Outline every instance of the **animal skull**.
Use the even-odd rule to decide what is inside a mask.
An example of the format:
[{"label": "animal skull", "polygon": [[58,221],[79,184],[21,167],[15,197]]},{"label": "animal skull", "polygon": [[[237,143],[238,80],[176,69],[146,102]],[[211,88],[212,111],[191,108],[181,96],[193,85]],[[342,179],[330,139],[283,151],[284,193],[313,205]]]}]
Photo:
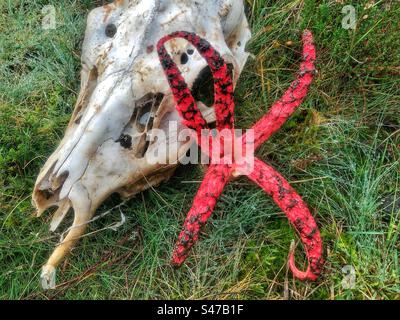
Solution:
[{"label": "animal skull", "polygon": [[[181,30],[195,33],[209,41],[233,68],[233,78],[235,84],[249,56],[244,50],[250,34],[242,0],[206,0],[202,1],[182,0],[117,0],[112,3],[95,9],[89,13],[82,54],[81,89],[73,114],[61,143],[45,164],[37,179],[33,194],[33,201],[39,217],[49,207],[57,207],[49,229],[54,232],[71,208],[74,212],[73,224],[64,240],[55,250],[42,270],[42,284],[44,288],[55,287],[55,269],[84,231],[87,224],[92,218],[100,204],[112,193],[117,192],[124,198],[128,198],[169,178],[177,167],[177,159],[186,154],[191,142],[179,142],[169,139],[169,125],[174,123],[179,133],[183,128],[155,49],[157,41],[166,34]],[[168,42],[167,47],[190,87],[199,86],[207,66],[205,62],[189,43],[180,38]],[[165,131],[166,141],[148,141],[149,131],[155,128]],[[212,109],[199,102],[207,121],[213,122],[215,116]],[[156,160],[167,156],[167,164]],[[168,155],[162,147],[163,143],[168,145]]]}]

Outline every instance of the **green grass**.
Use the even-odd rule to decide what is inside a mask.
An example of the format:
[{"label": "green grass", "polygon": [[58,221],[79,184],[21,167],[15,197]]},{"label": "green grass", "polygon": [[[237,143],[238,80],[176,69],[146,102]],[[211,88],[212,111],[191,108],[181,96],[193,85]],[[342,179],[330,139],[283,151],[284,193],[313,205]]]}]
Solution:
[{"label": "green grass", "polygon": [[[238,127],[248,127],[263,114],[288,86],[298,68],[301,30],[307,27],[313,31],[318,49],[318,76],[306,101],[282,129],[263,145],[258,154],[285,175],[304,198],[314,212],[322,233],[327,261],[324,273],[317,283],[294,281],[286,266],[289,245],[296,236],[286,219],[271,199],[244,178],[228,186],[200,241],[183,267],[175,271],[169,264],[169,254],[199,184],[183,182],[202,179],[202,170],[196,166],[180,167],[172,179],[154,190],[149,190],[122,205],[121,209],[127,217],[127,222],[116,231],[102,229],[119,220],[118,209],[91,225],[89,231],[94,233],[83,238],[58,271],[58,290],[43,292],[38,284],[40,268],[58,241],[58,235],[48,233],[49,214],[35,219],[30,201],[33,185],[40,168],[61,139],[79,89],[80,50],[87,12],[101,1],[53,1],[1,0],[0,8],[0,299],[7,299],[179,299],[213,298],[218,299],[400,299],[399,233],[400,213],[399,133],[400,125],[400,3],[396,1],[376,1],[374,6],[364,10],[365,1],[319,1],[313,0],[247,1],[253,37],[248,49],[254,55],[245,69],[236,92]],[[41,8],[51,2],[57,7],[57,30],[41,30]],[[358,20],[356,30],[345,30],[341,26],[343,4],[354,4]],[[355,269],[356,283],[353,289],[344,289],[341,282],[345,276],[341,269],[347,264]],[[103,212],[120,203],[119,197],[111,197],[98,212]],[[301,260],[301,245],[297,252]]]}]

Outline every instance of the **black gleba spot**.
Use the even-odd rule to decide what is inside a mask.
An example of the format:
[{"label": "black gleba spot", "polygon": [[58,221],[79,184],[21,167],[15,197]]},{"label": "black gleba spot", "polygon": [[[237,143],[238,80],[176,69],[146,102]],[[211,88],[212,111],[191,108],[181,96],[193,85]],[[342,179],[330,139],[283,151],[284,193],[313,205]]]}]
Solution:
[{"label": "black gleba spot", "polygon": [[122,134],[118,140],[115,142],[119,142],[122,147],[128,149],[132,147],[132,137],[130,135]]},{"label": "black gleba spot", "polygon": [[117,31],[117,28],[115,24],[108,24],[106,27],[105,32],[106,36],[111,38],[114,37]]}]

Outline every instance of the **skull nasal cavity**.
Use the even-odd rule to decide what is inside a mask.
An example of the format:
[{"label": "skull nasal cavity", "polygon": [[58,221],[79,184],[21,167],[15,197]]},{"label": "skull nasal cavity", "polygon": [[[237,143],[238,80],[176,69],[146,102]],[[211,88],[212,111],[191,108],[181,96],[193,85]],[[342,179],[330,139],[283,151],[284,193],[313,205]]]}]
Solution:
[{"label": "skull nasal cavity", "polygon": [[117,31],[117,28],[115,24],[108,24],[106,27],[105,32],[106,36],[111,38],[114,37]]}]

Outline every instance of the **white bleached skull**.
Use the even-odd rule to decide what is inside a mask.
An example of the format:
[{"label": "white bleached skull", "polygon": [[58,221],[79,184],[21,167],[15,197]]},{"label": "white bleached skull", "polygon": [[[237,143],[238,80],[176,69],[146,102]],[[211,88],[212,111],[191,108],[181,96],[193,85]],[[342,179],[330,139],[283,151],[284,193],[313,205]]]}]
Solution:
[{"label": "white bleached skull", "polygon": [[[94,215],[97,208],[111,194],[117,192],[124,198],[128,198],[169,178],[177,166],[177,159],[186,154],[191,142],[178,142],[168,138],[170,134],[169,125],[175,123],[178,132],[184,129],[180,122],[169,87],[158,59],[156,48],[157,41],[167,34],[177,31],[193,32],[208,40],[233,68],[233,77],[235,84],[249,56],[244,50],[250,36],[242,0],[204,0],[200,1],[182,0],[119,0],[89,12],[82,54],[81,91],[64,137],[56,150],[46,162],[37,179],[33,194],[33,201],[39,217],[49,207],[57,207],[50,228],[51,232],[57,228],[70,209],[74,210],[74,221],[67,236],[55,250],[42,270],[42,285],[46,288],[54,286],[55,269],[83,233],[88,222]],[[194,91],[201,87],[208,68],[206,63],[193,47],[183,39],[174,39],[167,44],[167,48],[179,67],[187,83]],[[155,128],[166,131],[166,141],[148,141],[148,131]],[[213,122],[214,111],[200,102],[199,106],[208,122]],[[147,155],[167,157],[167,163],[158,163],[157,159],[152,159]],[[160,146],[165,142],[168,146],[167,156]]]}]

